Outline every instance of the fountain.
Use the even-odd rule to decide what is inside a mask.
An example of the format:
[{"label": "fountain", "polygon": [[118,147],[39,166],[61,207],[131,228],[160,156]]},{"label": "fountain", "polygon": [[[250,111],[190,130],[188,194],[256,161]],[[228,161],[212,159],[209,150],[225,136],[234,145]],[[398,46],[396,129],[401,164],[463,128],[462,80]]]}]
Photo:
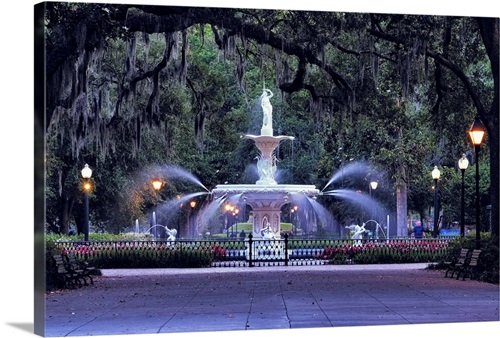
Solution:
[{"label": "fountain", "polygon": [[219,184],[211,192],[214,198],[223,199],[233,196],[238,196],[240,201],[252,208],[253,215],[252,224],[252,236],[256,239],[280,239],[280,231],[281,207],[286,204],[306,198],[313,198],[319,194],[319,190],[313,185],[283,185],[277,183],[274,176],[277,170],[275,151],[281,141],[294,139],[294,137],[281,135],[274,137],[272,126],[272,106],[269,99],[274,95],[269,89],[264,89],[260,99],[263,112],[262,128],[259,135],[246,135],[242,138],[253,140],[260,153],[257,159],[257,164],[259,179],[253,184]]},{"label": "fountain", "polygon": [[[294,140],[294,136],[279,135],[274,137],[272,125],[272,106],[269,99],[274,96],[270,90],[264,88],[260,99],[262,111],[262,124],[259,135],[246,134],[241,138],[253,141],[259,152],[256,165],[258,173],[258,178],[254,184],[219,184],[212,190],[207,189],[195,176],[179,167],[170,165],[151,168],[144,177],[154,176],[169,180],[180,179],[186,180],[202,188],[202,191],[181,196],[157,207],[162,213],[170,216],[175,214],[183,204],[187,204],[191,199],[208,195],[207,201],[197,213],[196,219],[208,220],[224,205],[237,205],[242,210],[248,206],[252,210],[248,221],[251,225],[251,235],[255,242],[261,242],[254,248],[254,252],[274,250],[283,253],[281,237],[281,219],[282,207],[288,204],[300,206],[301,210],[311,210],[322,224],[334,224],[330,214],[321,204],[316,201],[316,196],[334,196],[359,205],[372,208],[378,208],[378,203],[370,197],[348,189],[333,189],[325,191],[328,186],[332,185],[346,174],[353,174],[366,175],[368,164],[363,162],[354,162],[344,167],[331,178],[320,192],[314,185],[280,184],[274,179],[277,172],[277,160],[275,152],[281,141]],[[363,228],[358,231],[352,229],[355,234],[352,238],[358,238],[369,230]],[[378,238],[379,229],[385,235],[380,225],[376,222],[375,234]],[[167,232],[170,240],[175,241],[178,235]],[[226,218],[225,228],[228,232],[229,226]],[[152,225],[156,229],[156,219]],[[194,236],[193,231],[186,236]]]}]

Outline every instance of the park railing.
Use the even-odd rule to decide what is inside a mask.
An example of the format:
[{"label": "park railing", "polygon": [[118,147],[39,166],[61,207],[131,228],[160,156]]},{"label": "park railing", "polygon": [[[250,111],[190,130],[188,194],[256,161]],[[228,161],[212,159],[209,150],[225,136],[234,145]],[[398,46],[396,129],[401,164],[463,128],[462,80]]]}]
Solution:
[{"label": "park railing", "polygon": [[436,262],[445,258],[448,253],[448,238],[424,239],[403,238],[399,239],[368,239],[364,240],[342,239],[289,239],[286,235],[281,239],[253,239],[251,235],[244,239],[217,239],[191,240],[181,239],[173,241],[159,240],[81,241],[56,241],[55,248],[63,253],[70,253],[82,260],[89,261],[99,268],[157,268],[180,267],[241,267],[286,265],[291,266],[337,264],[410,263],[419,262]]}]

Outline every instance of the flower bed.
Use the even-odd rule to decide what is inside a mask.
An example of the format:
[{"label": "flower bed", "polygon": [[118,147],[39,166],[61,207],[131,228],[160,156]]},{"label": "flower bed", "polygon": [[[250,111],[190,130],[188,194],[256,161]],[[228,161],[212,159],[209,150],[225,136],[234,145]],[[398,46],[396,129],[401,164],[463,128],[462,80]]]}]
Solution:
[{"label": "flower bed", "polygon": [[365,264],[388,263],[404,263],[427,262],[436,262],[446,257],[448,250],[448,241],[444,240],[389,240],[384,242],[366,241],[362,241],[355,243],[348,243],[340,244],[330,247],[326,247],[323,252],[323,259],[329,260],[333,264],[341,264],[352,263]]}]

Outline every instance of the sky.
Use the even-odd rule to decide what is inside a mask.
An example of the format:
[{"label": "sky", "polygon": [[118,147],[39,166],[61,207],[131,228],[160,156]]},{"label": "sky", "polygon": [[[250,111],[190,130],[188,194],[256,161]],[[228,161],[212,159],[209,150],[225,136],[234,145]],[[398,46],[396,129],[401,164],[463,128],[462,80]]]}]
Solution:
[{"label": "sky", "polygon": [[[2,103],[1,113],[3,117],[0,123],[0,145],[1,149],[0,178],[2,179],[3,195],[0,206],[2,218],[2,276],[1,280],[3,293],[0,332],[7,337],[32,337],[33,315],[33,189],[33,62],[34,58],[33,45],[33,7],[38,1],[12,1],[2,4],[1,37],[2,50],[0,59],[4,75],[0,83]],[[236,7],[279,9],[307,9],[333,11],[362,12],[479,16],[500,17],[500,6],[493,7],[494,1],[488,0],[467,1],[463,0],[421,0],[417,1],[369,0],[330,1],[326,4],[311,7],[310,2],[286,1],[201,0],[133,1],[111,1],[91,1],[103,3],[143,3],[161,5]],[[446,334],[453,333],[454,337],[466,337],[475,336],[478,331],[489,332],[499,332],[500,323],[472,324],[456,325],[446,328]],[[411,327],[412,334],[436,336],[436,331],[441,331],[444,326],[425,326]],[[408,334],[408,326],[396,327],[387,327],[384,337],[398,336],[402,334]],[[215,334],[193,334],[189,337],[211,337]],[[105,336],[110,337],[153,337],[148,335],[134,335],[132,336]],[[365,335],[373,336],[368,328]],[[169,334],[164,337],[174,338]],[[293,332],[286,333],[295,336]]]}]

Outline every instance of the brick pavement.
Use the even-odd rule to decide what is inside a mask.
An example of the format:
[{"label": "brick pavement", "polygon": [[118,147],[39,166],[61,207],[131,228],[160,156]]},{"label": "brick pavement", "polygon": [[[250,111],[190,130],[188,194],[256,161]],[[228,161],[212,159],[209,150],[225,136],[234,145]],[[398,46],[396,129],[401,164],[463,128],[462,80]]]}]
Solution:
[{"label": "brick pavement", "polygon": [[184,269],[157,269],[103,270],[103,275],[97,278],[94,285],[48,294],[46,298],[46,336],[50,337],[99,335],[164,334],[169,337],[177,333],[222,332],[278,332],[299,333],[303,329],[352,328],[371,327],[375,329],[416,324],[469,323],[494,324],[499,321],[499,286],[476,281],[444,278],[444,272],[426,269],[426,264],[404,264],[400,265],[369,265],[327,266]]}]

